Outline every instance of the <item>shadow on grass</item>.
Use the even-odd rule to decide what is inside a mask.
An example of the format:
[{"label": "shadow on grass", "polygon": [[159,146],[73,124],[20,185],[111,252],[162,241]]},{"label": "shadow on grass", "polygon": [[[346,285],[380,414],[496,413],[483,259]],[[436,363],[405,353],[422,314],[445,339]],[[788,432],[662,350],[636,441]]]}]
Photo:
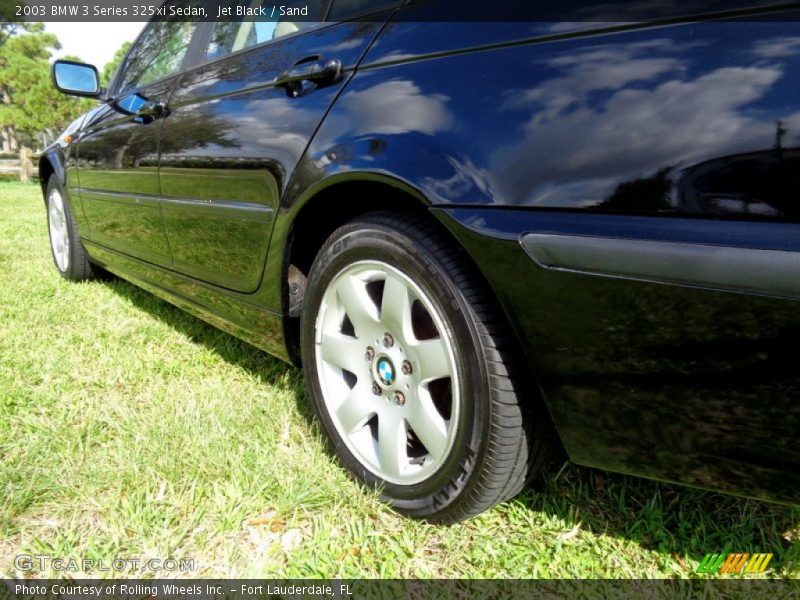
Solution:
[{"label": "shadow on grass", "polygon": [[[627,539],[644,548],[671,555],[691,573],[705,554],[724,551],[753,552],[771,552],[776,555],[771,565],[780,575],[797,577],[800,555],[800,510],[787,507],[587,468],[567,463],[560,467],[556,463],[545,478],[513,501],[527,509],[562,519],[571,527],[578,526],[595,534]],[[191,339],[211,350],[227,362],[250,372],[266,385],[289,386],[300,414],[316,428],[315,417],[306,397],[301,371],[171,305],[146,291],[120,279],[110,279],[102,283],[137,307],[154,316]]]},{"label": "shadow on grass", "polygon": [[770,566],[781,575],[797,577],[800,557],[800,511],[790,507],[603,471],[565,463],[559,471],[557,466],[540,482],[516,500],[527,508],[561,518],[571,527],[577,525],[598,535],[606,535],[628,539],[643,548],[671,555],[689,571],[694,571],[706,553],[725,552],[771,552],[775,555]]},{"label": "shadow on grass", "polygon": [[315,419],[312,409],[307,401],[301,370],[211,325],[189,313],[124,280],[109,275],[98,282],[106,286],[138,308],[157,318],[193,341],[211,350],[226,362],[243,369],[255,376],[263,383],[270,386],[279,386],[290,391],[303,418],[311,422]]}]

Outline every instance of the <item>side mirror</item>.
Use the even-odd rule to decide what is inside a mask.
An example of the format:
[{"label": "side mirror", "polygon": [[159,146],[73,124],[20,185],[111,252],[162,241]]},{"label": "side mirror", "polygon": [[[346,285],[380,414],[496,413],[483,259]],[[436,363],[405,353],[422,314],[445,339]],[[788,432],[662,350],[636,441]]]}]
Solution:
[{"label": "side mirror", "polygon": [[52,67],[52,74],[53,82],[57,90],[63,93],[76,96],[89,97],[98,98],[101,93],[98,71],[94,66],[87,64],[64,60],[56,60]]}]

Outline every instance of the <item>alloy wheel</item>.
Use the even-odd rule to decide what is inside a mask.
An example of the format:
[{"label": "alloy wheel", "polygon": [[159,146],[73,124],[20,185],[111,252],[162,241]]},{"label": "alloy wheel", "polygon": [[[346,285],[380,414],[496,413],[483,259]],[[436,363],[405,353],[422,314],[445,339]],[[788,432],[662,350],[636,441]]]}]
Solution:
[{"label": "alloy wheel", "polygon": [[440,312],[426,293],[408,276],[390,265],[377,261],[363,261],[350,265],[333,278],[324,293],[315,324],[315,352],[320,386],[327,410],[336,429],[350,451],[366,469],[386,481],[402,485],[414,485],[432,476],[446,460],[452,447],[457,428],[460,400],[457,367],[452,339]]},{"label": "alloy wheel", "polygon": [[69,266],[69,255],[70,245],[67,225],[67,221],[63,199],[58,189],[53,189],[48,198],[48,208],[49,230],[51,246],[54,258],[58,267],[62,272],[66,272]]}]

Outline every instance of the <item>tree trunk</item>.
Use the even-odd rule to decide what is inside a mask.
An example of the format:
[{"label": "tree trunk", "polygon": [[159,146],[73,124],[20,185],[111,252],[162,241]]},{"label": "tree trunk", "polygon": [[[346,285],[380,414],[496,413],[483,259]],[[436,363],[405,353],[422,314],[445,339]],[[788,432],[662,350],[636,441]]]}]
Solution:
[{"label": "tree trunk", "polygon": [[114,168],[120,170],[125,168],[124,159],[125,159],[125,155],[129,147],[129,144],[125,144],[116,150],[116,154],[115,152]]},{"label": "tree trunk", "polygon": [[14,133],[13,126],[5,126],[0,129],[0,151],[7,153],[12,153],[18,151],[18,146],[15,134]]},{"label": "tree trunk", "polygon": [[[6,125],[1,127],[0,128],[0,152],[9,153],[17,152],[18,146],[17,141],[13,125]],[[10,96],[5,86],[0,85],[0,104],[8,105],[12,102]]]}]

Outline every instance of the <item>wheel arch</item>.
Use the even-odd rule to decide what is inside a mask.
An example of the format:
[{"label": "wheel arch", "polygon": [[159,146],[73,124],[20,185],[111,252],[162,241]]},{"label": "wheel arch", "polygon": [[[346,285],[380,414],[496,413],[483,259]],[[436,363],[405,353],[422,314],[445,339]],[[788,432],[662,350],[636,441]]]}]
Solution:
[{"label": "wheel arch", "polygon": [[48,182],[55,170],[50,160],[46,155],[42,155],[39,160],[38,168],[40,185],[43,195],[43,199],[45,196]]},{"label": "wheel arch", "polygon": [[[280,285],[281,307],[284,317],[284,329],[287,351],[294,364],[300,364],[299,340],[299,316],[306,277],[313,261],[326,239],[340,226],[363,214],[378,210],[389,210],[401,213],[422,216],[434,224],[439,222],[428,210],[429,203],[415,188],[400,180],[384,174],[367,172],[350,173],[330,177],[317,183],[291,204],[288,214],[283,219],[286,224],[282,227],[276,226],[271,245],[282,250]],[[290,290],[295,285],[300,286],[299,297]],[[442,226],[442,232],[452,237]]]},{"label": "wheel arch", "polygon": [[40,185],[44,196],[46,192],[47,186],[50,178],[54,173],[62,187],[66,188],[66,170],[64,166],[63,158],[60,154],[58,148],[50,148],[41,154],[38,163]]},{"label": "wheel arch", "polygon": [[[282,248],[281,274],[280,279],[281,308],[284,315],[284,336],[288,355],[295,364],[300,365],[299,338],[299,317],[305,286],[305,279],[315,258],[326,239],[340,226],[366,213],[377,211],[391,211],[423,218],[443,237],[463,252],[481,283],[490,291],[512,334],[516,334],[496,292],[472,255],[435,212],[430,211],[431,203],[420,191],[402,180],[380,173],[351,173],[329,178],[315,185],[293,203],[285,220],[289,225],[277,226],[272,242],[274,248]],[[297,294],[292,293],[292,286],[297,286]]]}]

